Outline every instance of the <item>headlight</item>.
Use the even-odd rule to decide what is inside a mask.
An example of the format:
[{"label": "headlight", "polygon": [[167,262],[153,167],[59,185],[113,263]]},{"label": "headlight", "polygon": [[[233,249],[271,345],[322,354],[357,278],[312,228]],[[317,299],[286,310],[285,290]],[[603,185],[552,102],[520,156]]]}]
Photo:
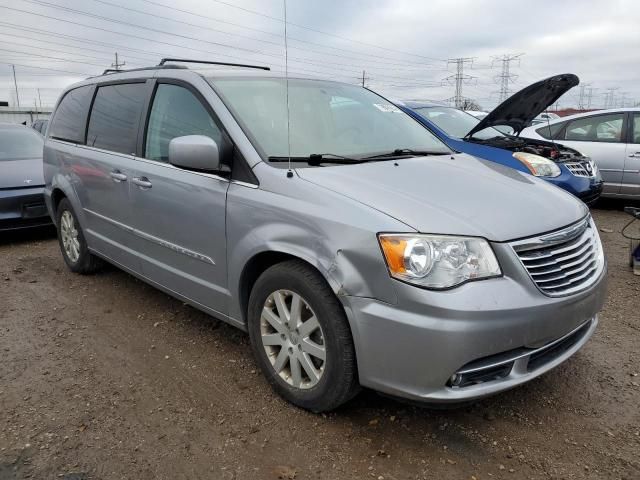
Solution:
[{"label": "headlight", "polygon": [[439,289],[452,287],[471,280],[500,276],[501,272],[498,262],[488,242],[482,238],[435,235],[411,234],[380,234],[378,238],[391,276],[403,281],[428,288]]},{"label": "headlight", "polygon": [[512,156],[525,165],[534,176],[558,177],[561,173],[560,168],[552,161],[544,157],[535,154],[524,152],[515,152]]}]

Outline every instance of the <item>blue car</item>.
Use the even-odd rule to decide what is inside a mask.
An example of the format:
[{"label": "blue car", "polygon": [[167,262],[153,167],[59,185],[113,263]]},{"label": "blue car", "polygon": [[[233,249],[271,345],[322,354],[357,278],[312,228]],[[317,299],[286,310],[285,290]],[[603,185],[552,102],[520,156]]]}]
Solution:
[{"label": "blue car", "polygon": [[570,73],[556,76],[534,83],[507,99],[481,120],[456,108],[432,102],[399,102],[398,107],[410,115],[444,142],[453,150],[462,152],[537,176],[571,193],[588,204],[594,204],[599,197],[603,187],[602,179],[593,161],[575,150],[553,142],[520,138],[519,134],[536,117],[568,90],[579,83],[578,77]]}]

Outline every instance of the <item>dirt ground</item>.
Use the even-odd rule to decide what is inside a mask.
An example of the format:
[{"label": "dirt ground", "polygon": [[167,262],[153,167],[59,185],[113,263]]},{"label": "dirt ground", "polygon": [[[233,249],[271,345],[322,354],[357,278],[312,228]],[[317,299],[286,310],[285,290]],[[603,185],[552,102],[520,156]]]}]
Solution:
[{"label": "dirt ground", "polygon": [[67,271],[51,230],[0,238],[0,479],[251,479],[515,479],[640,479],[640,281],[627,266],[628,242],[618,233],[628,218],[616,203],[594,211],[609,262],[609,294],[599,328],[584,349],[560,367],[525,386],[469,406],[451,410],[437,410],[415,407],[365,391],[337,412],[319,416],[292,407],[275,395],[255,367],[246,334],[211,318],[111,267],[86,278]]}]

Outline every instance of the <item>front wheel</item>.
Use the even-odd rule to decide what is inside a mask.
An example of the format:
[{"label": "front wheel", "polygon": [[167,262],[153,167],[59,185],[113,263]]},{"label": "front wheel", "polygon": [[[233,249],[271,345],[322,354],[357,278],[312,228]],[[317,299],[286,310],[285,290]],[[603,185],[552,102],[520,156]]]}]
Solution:
[{"label": "front wheel", "polygon": [[317,412],[332,410],[353,397],[358,390],[356,361],[353,343],[346,316],[340,303],[320,274],[304,262],[292,260],[278,264],[266,270],[258,279],[250,295],[248,325],[252,348],[259,366],[274,389],[288,401],[303,408]]}]

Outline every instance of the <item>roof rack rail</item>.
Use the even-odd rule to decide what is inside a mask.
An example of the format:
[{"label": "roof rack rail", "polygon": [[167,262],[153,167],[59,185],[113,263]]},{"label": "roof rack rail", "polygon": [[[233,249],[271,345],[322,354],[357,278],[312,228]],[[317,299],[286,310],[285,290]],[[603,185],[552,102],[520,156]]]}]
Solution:
[{"label": "roof rack rail", "polygon": [[158,66],[143,67],[139,68],[127,69],[112,69],[110,68],[103,71],[102,75],[117,73],[122,73],[140,71],[146,70],[167,69],[185,69],[188,67],[177,65],[156,65]]},{"label": "roof rack rail", "polygon": [[175,58],[162,58],[158,66],[161,67],[167,67],[169,66],[164,64],[167,62],[173,62],[194,63],[216,65],[229,66],[246,68],[257,69],[263,70],[270,71],[270,67],[257,65],[245,64],[232,63],[211,61],[191,59]]}]

